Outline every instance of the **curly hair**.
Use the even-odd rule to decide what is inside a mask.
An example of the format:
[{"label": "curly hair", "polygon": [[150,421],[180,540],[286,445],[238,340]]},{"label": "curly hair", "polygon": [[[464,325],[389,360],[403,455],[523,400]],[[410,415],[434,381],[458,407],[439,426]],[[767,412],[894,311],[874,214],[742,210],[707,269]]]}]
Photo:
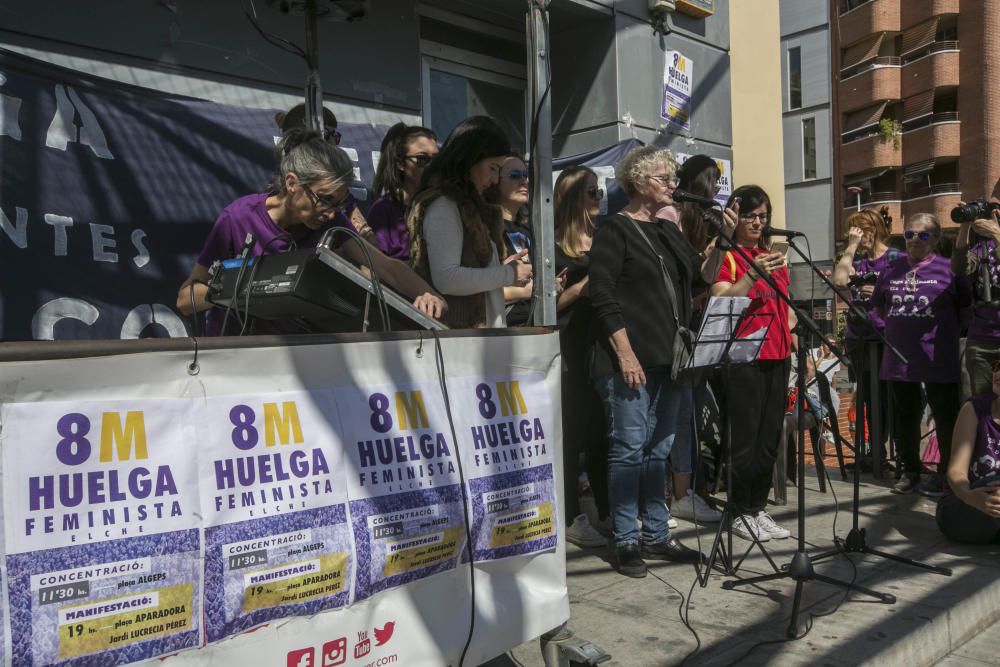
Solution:
[{"label": "curly hair", "polygon": [[631,150],[615,167],[615,179],[630,198],[637,194],[639,190],[639,185],[648,180],[660,162],[664,164],[673,177],[677,172],[677,163],[672,153],[667,149],[656,146],[644,146]]}]

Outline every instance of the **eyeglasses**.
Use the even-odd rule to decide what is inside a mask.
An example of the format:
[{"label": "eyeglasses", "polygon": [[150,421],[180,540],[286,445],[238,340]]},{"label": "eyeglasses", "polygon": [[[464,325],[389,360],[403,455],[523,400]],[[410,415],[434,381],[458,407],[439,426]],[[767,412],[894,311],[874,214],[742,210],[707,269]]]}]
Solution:
[{"label": "eyeglasses", "polygon": [[769,217],[767,213],[748,213],[739,215],[741,221],[749,223],[753,221],[759,219],[760,223],[765,225],[768,223]]},{"label": "eyeglasses", "polygon": [[339,145],[342,137],[341,133],[337,130],[333,128],[325,128],[323,131],[323,137],[325,141],[333,143],[335,145]]},{"label": "eyeglasses", "polygon": [[588,188],[586,191],[589,196],[593,198],[598,200],[603,199],[604,195],[604,189],[597,187],[592,188]]},{"label": "eyeglasses", "polygon": [[507,177],[513,181],[529,181],[529,174],[525,171],[515,170],[508,173]]},{"label": "eyeglasses", "polygon": [[649,178],[654,179],[658,181],[663,185],[672,188],[676,188],[680,180],[675,176],[654,175],[650,175]]},{"label": "eyeglasses", "polygon": [[412,162],[417,168],[425,168],[430,163],[434,156],[423,154],[415,154],[413,155],[408,155],[404,156],[404,160]]},{"label": "eyeglasses", "polygon": [[331,210],[339,212],[343,211],[348,201],[349,192],[339,199],[335,199],[330,195],[319,195],[312,190],[309,186],[303,183],[301,186],[306,193],[314,207],[318,209]]},{"label": "eyeglasses", "polygon": [[905,230],[904,233],[904,238],[907,240],[911,240],[915,237],[922,241],[929,241],[932,237],[937,236],[929,232],[925,231],[917,232],[913,230]]}]

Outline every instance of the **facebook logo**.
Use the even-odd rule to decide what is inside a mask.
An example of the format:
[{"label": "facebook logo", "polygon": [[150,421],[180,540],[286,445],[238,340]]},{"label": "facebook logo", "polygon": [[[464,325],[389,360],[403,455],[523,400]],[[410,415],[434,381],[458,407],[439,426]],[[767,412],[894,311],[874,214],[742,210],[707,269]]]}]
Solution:
[{"label": "facebook logo", "polygon": [[287,654],[286,667],[314,667],[314,648],[313,647],[291,651]]}]

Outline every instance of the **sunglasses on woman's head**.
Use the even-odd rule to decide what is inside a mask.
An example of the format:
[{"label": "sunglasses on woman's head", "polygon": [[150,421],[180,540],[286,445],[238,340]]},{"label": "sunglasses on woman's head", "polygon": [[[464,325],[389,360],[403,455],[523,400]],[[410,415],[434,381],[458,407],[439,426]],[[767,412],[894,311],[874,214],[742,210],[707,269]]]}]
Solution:
[{"label": "sunglasses on woman's head", "polygon": [[925,231],[917,232],[913,230],[905,230],[904,233],[904,238],[907,240],[911,240],[915,237],[922,241],[927,241],[931,239],[934,235],[929,232]]}]

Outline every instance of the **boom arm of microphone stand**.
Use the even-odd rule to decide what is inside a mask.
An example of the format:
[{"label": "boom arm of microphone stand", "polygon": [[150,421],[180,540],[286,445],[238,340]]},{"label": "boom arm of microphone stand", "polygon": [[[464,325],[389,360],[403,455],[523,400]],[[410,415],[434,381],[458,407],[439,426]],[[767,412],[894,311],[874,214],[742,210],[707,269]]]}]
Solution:
[{"label": "boom arm of microphone stand", "polygon": [[[855,303],[852,296],[843,288],[838,288],[829,277],[824,274],[815,265],[799,248],[792,238],[788,238],[788,244],[807,264],[814,273],[835,293],[847,304],[849,309],[861,320],[870,321],[870,316]],[[871,327],[881,342],[904,364],[908,363],[905,356],[885,338],[884,334],[875,327]],[[841,361],[846,363],[844,358],[839,351],[831,347],[835,354]]]}]

